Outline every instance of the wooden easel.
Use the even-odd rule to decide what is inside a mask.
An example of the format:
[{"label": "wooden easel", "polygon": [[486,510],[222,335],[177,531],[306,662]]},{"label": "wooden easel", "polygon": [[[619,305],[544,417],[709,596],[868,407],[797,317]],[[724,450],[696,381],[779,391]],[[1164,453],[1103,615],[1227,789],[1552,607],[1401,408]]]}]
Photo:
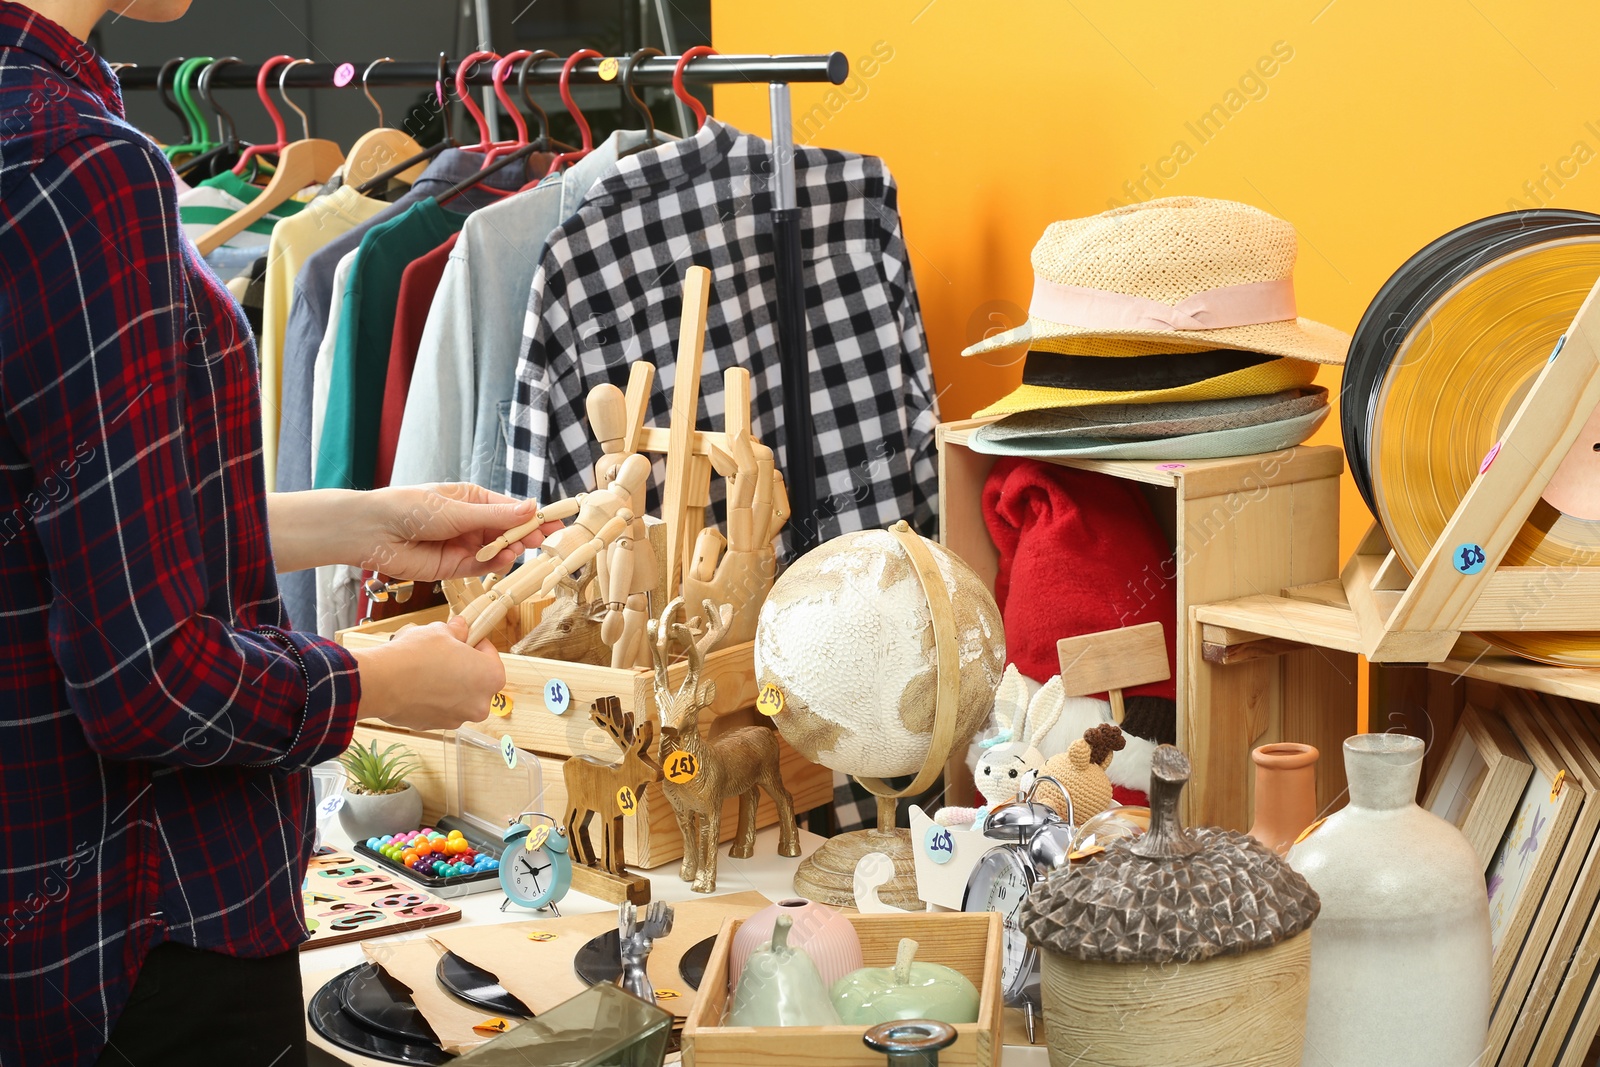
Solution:
[{"label": "wooden easel", "polygon": [[1509,424],[1491,460],[1478,475],[1414,575],[1407,575],[1383,531],[1374,523],[1343,570],[1341,581],[1360,636],[1360,650],[1372,662],[1437,662],[1447,658],[1462,632],[1595,630],[1600,599],[1600,567],[1500,566],[1503,556],[1600,405],[1600,288],[1597,282]]}]

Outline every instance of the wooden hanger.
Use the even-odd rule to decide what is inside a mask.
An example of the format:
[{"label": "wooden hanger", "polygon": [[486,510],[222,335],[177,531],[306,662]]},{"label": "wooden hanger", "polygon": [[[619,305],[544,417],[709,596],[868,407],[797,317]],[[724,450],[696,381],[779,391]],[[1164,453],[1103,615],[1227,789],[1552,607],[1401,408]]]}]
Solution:
[{"label": "wooden hanger", "polygon": [[[284,94],[284,80],[290,68],[301,63],[310,63],[309,58],[286,62],[279,77],[280,94],[300,115],[305,136],[300,140],[265,148],[278,150],[277,168],[269,183],[253,201],[203,235],[196,245],[202,255],[207,255],[290,199],[303,188],[328,182],[344,162],[343,151],[333,141],[310,138],[306,114]],[[259,77],[258,90],[280,133],[283,129],[281,115],[272,104]]]},{"label": "wooden hanger", "polygon": [[[344,166],[344,179],[346,184],[359,184],[392,166],[397,161],[414,158],[423,154],[423,147],[405,131],[385,126],[382,106],[373,96],[368,85],[368,78],[373,68],[382,63],[396,62],[393,58],[385,57],[373,61],[362,75],[362,88],[377,113],[377,126],[357,139],[347,155]],[[425,169],[427,160],[421,160],[393,177],[397,180],[409,184],[413,184]]]}]

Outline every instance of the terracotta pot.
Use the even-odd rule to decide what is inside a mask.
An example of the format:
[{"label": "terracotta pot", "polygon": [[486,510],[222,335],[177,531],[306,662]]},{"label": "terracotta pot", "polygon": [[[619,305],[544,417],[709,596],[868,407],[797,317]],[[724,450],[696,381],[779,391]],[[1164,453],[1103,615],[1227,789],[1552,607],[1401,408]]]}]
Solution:
[{"label": "terracotta pot", "polygon": [[1318,892],[1322,906],[1316,926],[1306,1030],[1306,1064],[1321,1067],[1438,1067],[1475,1064],[1485,1047],[1490,1008],[1492,949],[1483,866],[1470,842],[1455,826],[1417,806],[1415,798],[1425,746],[1421,739],[1397,734],[1362,734],[1344,742],[1350,801],[1289,852],[1288,861]]},{"label": "terracotta pot", "polygon": [[1267,949],[1191,963],[1113,963],[1077,960],[1049,950],[1042,953],[1043,1010],[1051,1067],[1149,1067],[1156,1064],[1182,1064],[1188,1067],[1298,1067],[1302,1062],[1302,1042],[1309,981],[1312,931],[1306,931]]},{"label": "terracotta pot", "polygon": [[858,935],[849,920],[830,907],[810,900],[793,898],[780,901],[754,914],[742,923],[734,937],[730,952],[729,973],[735,989],[750,955],[771,939],[777,918],[788,915],[793,924],[787,939],[788,946],[804,951],[814,962],[825,986],[830,988],[838,979],[863,967],[864,963]]},{"label": "terracotta pot", "polygon": [[1247,834],[1281,855],[1286,855],[1302,831],[1317,818],[1315,767],[1320,754],[1314,746],[1296,743],[1276,743],[1255,748],[1251,754],[1256,767],[1255,796],[1255,819]]},{"label": "terracotta pot", "polygon": [[408,781],[400,792],[379,795],[361,794],[345,790],[343,806],[339,810],[340,825],[354,842],[362,842],[372,837],[380,837],[417,829],[421,826],[423,807],[421,795]]}]

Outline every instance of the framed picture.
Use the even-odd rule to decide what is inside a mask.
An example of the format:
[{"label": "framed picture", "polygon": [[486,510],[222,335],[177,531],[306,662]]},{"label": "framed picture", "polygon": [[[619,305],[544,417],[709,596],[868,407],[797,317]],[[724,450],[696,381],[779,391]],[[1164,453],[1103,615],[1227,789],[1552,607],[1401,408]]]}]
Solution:
[{"label": "framed picture", "polygon": [[1533,765],[1505,723],[1496,714],[1484,714],[1470,704],[1463,709],[1442,766],[1430,786],[1423,807],[1461,829],[1478,853],[1480,864],[1487,870],[1533,773]]},{"label": "framed picture", "polygon": [[1534,767],[1485,872],[1493,950],[1492,1002],[1498,1000],[1544,900],[1588,792],[1584,781],[1566,762],[1531,714],[1514,700],[1502,706],[1506,723]]}]

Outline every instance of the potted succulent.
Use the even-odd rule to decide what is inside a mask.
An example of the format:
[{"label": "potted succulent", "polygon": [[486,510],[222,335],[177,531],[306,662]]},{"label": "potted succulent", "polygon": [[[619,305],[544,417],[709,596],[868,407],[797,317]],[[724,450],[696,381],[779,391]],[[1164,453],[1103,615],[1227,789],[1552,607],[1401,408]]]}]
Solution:
[{"label": "potted succulent", "polygon": [[380,753],[375,739],[365,748],[357,741],[339,758],[349,781],[339,813],[341,825],[352,840],[357,842],[419,828],[422,818],[422,800],[420,794],[405,778],[419,767],[416,754],[399,744],[391,744]]}]

